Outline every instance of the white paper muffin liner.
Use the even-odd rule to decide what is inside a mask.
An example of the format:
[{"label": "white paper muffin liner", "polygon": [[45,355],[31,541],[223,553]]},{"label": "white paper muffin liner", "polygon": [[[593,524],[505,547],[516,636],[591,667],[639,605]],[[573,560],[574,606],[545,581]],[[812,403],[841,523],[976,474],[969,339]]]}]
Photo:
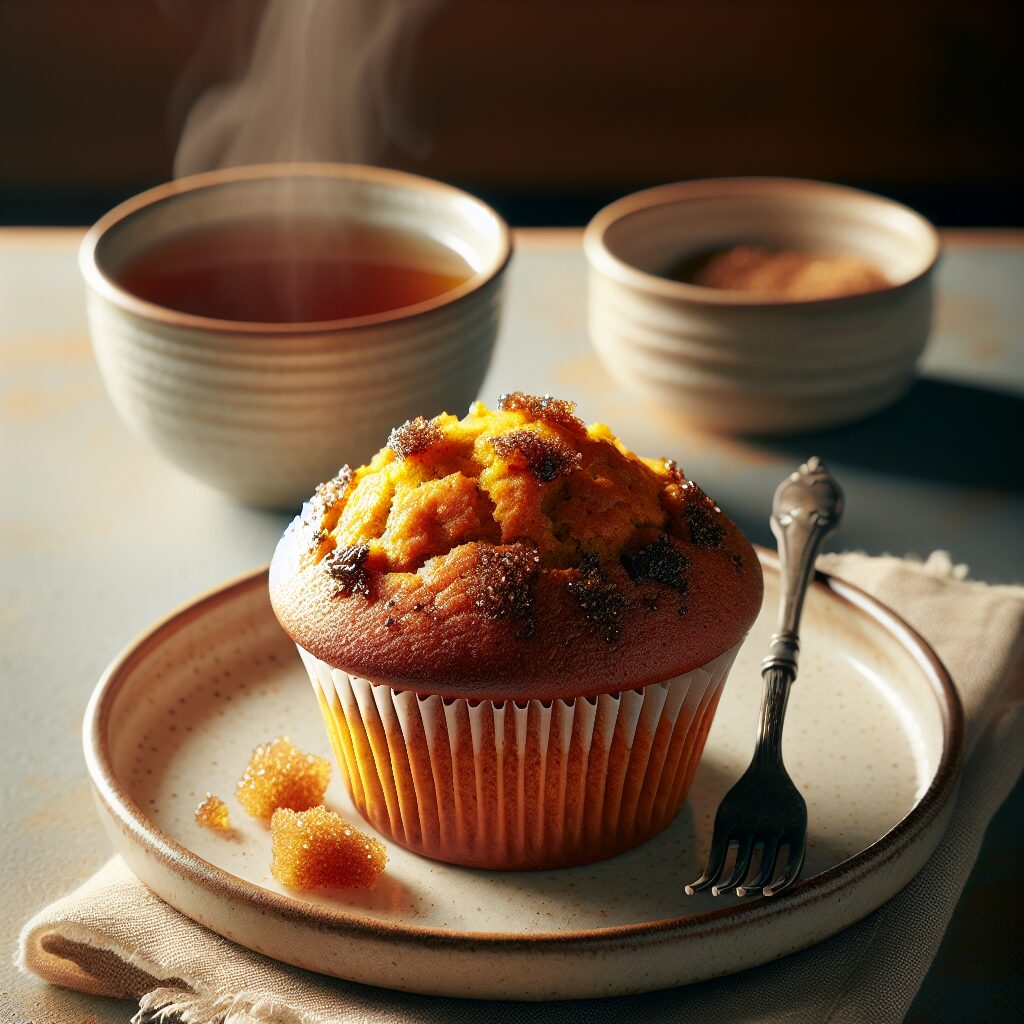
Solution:
[{"label": "white paper muffin liner", "polygon": [[515,869],[567,866],[601,859],[634,847],[663,829],[678,812],[691,782],[738,645],[701,668],[637,690],[569,700],[480,701],[416,694],[348,675],[299,648],[319,702],[342,776],[356,806],[377,831],[406,848],[439,860],[476,867]]}]

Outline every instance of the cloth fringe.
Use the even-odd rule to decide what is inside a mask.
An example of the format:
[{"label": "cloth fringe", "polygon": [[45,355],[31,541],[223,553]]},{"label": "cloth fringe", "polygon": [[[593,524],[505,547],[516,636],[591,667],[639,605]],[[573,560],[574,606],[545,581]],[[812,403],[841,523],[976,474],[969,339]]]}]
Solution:
[{"label": "cloth fringe", "polygon": [[271,1002],[242,993],[233,995],[197,993],[179,989],[157,988],[140,998],[140,1009],[131,1020],[131,1024],[308,1024],[310,1018],[276,1002]]}]

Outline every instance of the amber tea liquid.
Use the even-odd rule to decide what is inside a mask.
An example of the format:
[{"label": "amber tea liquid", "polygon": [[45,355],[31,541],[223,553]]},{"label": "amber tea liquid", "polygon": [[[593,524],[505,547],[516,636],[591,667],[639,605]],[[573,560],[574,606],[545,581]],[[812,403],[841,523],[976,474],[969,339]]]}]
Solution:
[{"label": "amber tea liquid", "polygon": [[220,320],[271,323],[294,323],[355,318],[401,309],[442,295],[466,281],[474,271],[462,257],[440,242],[407,232],[374,227],[267,218],[263,220],[198,229],[153,246],[127,264],[118,275],[120,285],[137,296],[170,309]]}]

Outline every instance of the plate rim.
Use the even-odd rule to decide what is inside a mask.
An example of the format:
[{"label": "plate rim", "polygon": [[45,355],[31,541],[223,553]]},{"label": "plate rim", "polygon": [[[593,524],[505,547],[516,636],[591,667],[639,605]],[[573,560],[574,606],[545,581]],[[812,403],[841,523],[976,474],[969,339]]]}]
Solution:
[{"label": "plate rim", "polygon": [[[963,757],[964,723],[961,701],[947,669],[927,641],[895,612],[857,586],[818,570],[811,582],[894,636],[914,659],[930,683],[942,720],[942,750],[927,789],[906,815],[877,840],[836,865],[797,883],[782,896],[755,899],[714,910],[651,921],[559,932],[521,933],[455,930],[366,917],[349,911],[311,904],[242,879],[202,857],[164,832],[130,797],[113,770],[106,729],[112,704],[131,669],[171,632],[176,632],[210,609],[266,582],[269,566],[263,565],[225,580],[177,606],[131,639],[105,668],[91,695],[83,718],[82,737],[86,765],[96,795],[114,821],[138,845],[195,884],[218,895],[238,899],[290,921],[354,938],[384,939],[394,943],[480,951],[481,947],[530,950],[573,947],[613,949],[619,946],[656,945],[697,935],[729,931],[824,900],[898,855],[941,814],[955,790]],[[758,545],[754,547],[763,568],[778,571],[778,555]]]}]

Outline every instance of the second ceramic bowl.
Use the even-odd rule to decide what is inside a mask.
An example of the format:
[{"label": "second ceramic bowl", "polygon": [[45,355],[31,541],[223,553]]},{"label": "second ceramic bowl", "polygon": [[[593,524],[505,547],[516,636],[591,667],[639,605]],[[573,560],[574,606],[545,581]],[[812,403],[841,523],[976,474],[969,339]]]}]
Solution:
[{"label": "second ceramic bowl", "polygon": [[[344,462],[359,464],[369,458],[391,427],[417,415],[464,411],[476,396],[487,369],[497,333],[504,273],[512,251],[509,228],[490,207],[462,191],[425,178],[380,168],[335,164],[296,164],[233,168],[190,177],[147,191],[110,211],[85,236],[79,259],[88,288],[88,317],[96,356],[110,396],[125,422],[173,463],[212,486],[246,503],[274,507],[294,507]],[[473,271],[465,282],[423,303],[370,316],[312,323],[246,323],[192,315],[147,302],[122,287],[118,277],[128,263],[151,247],[187,231],[237,223],[280,213],[331,222],[397,229],[428,237],[456,251]]]},{"label": "second ceramic bowl", "polygon": [[[779,434],[801,432],[852,421],[890,404],[908,389],[931,326],[932,278],[940,247],[935,227],[909,208],[875,195],[827,183],[777,178],[739,178],[683,182],[635,193],[601,210],[587,228],[584,244],[590,267],[590,334],[604,367],[627,389],[703,427],[721,432]],[[739,244],[854,254],[872,262],[891,282],[884,289],[846,297],[798,301],[686,284],[663,275],[681,257]]]}]

